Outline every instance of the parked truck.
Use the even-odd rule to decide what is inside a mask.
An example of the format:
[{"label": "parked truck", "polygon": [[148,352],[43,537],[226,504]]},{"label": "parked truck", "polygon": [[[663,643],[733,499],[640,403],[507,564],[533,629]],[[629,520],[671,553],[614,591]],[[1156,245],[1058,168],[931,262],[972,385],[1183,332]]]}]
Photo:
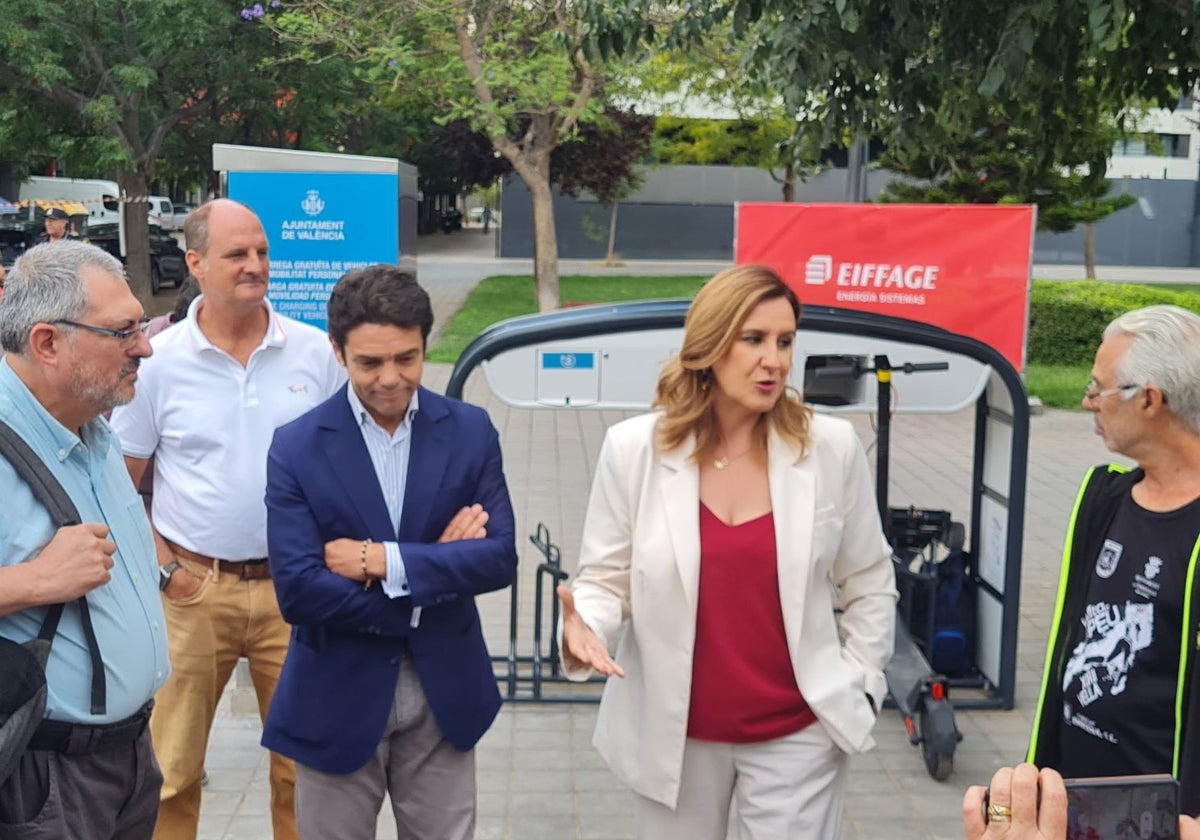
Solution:
[{"label": "parked truck", "polygon": [[111,222],[118,224],[121,220],[120,189],[115,181],[92,179],[77,179],[42,176],[32,176],[19,186],[19,199],[68,199],[80,202],[88,209],[88,225]]}]

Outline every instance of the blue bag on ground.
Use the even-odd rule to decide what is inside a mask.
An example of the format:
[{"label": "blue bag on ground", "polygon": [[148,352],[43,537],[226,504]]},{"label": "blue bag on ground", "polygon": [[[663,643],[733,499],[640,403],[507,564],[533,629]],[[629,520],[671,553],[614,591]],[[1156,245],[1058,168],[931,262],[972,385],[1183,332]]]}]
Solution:
[{"label": "blue bag on ground", "polygon": [[933,633],[928,652],[931,667],[936,672],[949,677],[969,675],[973,668],[972,640],[974,633],[974,593],[970,575],[970,554],[960,550],[952,552],[936,565],[937,583],[935,591]]}]

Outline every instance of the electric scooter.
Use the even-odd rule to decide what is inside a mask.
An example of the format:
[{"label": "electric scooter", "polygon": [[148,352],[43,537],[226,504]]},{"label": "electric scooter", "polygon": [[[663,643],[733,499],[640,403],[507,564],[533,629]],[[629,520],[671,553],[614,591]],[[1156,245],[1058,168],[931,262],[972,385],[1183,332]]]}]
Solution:
[{"label": "electric scooter", "polygon": [[[908,363],[894,369],[886,355],[875,355],[870,366],[855,358],[849,363],[834,363],[815,369],[815,375],[856,378],[873,372],[877,382],[876,493],[880,518],[892,550],[901,599],[896,612],[894,656],[884,670],[891,698],[901,715],[911,744],[920,747],[927,772],[940,782],[952,775],[954,751],[962,736],[956,725],[946,677],[934,672],[927,657],[933,636],[934,602],[938,580],[936,551],[940,548],[948,552],[962,549],[966,530],[945,511],[888,507],[892,374],[899,371],[906,374],[946,370],[950,366],[946,362]],[[918,631],[925,650],[913,635]]]}]

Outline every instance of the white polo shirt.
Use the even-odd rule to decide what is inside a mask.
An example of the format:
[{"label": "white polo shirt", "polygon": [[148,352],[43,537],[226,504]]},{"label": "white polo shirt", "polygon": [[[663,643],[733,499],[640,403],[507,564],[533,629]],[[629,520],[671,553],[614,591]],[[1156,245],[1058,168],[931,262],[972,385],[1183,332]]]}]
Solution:
[{"label": "white polo shirt", "polygon": [[167,539],[195,552],[232,561],[267,557],[265,493],[267,455],[275,429],[322,403],[346,381],[345,372],[336,360],[326,333],[274,312],[268,301],[269,327],[261,345],[253,351],[246,367],[208,341],[195,318],[204,301],[201,295],[190,305],[187,320],[153,337],[154,354],[141,364],[133,402],[114,410],[111,421],[125,455],[139,459],[156,455],[152,515],[153,526]]}]

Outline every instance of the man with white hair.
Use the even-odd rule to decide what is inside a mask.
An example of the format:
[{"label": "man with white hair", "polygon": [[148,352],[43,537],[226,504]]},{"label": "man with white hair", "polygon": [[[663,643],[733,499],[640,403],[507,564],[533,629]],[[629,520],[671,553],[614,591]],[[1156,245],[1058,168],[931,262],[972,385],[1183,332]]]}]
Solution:
[{"label": "man with white hair", "polygon": [[1067,531],[1056,610],[1028,758],[1033,764],[1054,768],[1067,777],[1170,773],[1181,781],[1181,813],[1200,814],[1200,684],[1194,663],[1200,660],[1197,631],[1200,626],[1200,378],[1200,315],[1175,306],[1159,305],[1130,312],[1115,319],[1105,330],[1082,402],[1108,448],[1136,462],[1134,469],[1112,464],[1092,468],[1083,481]]}]

